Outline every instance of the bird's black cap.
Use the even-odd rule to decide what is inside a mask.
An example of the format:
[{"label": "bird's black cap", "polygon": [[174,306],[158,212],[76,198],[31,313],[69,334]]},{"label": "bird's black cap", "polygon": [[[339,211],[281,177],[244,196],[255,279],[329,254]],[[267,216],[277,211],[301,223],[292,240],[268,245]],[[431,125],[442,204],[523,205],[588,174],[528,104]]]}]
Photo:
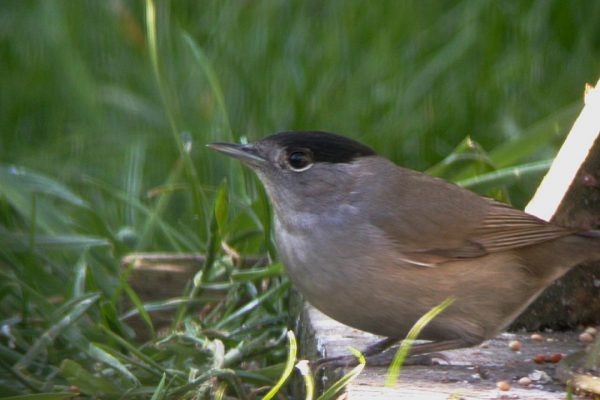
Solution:
[{"label": "bird's black cap", "polygon": [[284,148],[289,152],[298,149],[308,149],[312,154],[315,162],[339,163],[347,163],[361,157],[376,155],[375,151],[361,143],[340,135],[325,132],[315,131],[289,131],[274,134],[262,139],[261,142],[268,142]]}]

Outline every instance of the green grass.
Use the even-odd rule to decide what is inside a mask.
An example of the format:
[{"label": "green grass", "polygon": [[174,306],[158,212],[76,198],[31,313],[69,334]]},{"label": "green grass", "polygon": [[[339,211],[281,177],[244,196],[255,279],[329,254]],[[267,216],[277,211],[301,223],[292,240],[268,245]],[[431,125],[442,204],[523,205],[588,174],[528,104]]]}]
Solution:
[{"label": "green grass", "polygon": [[[584,83],[597,81],[600,67],[600,2],[546,0],[512,2],[476,1],[383,1],[367,5],[356,1],[175,1],[169,2],[28,0],[1,3],[0,14],[0,396],[34,395],[62,399],[79,390],[83,398],[162,398],[243,397],[266,393],[282,374],[286,358],[287,294],[289,283],[278,264],[240,267],[224,254],[222,241],[243,256],[277,256],[270,235],[270,209],[263,190],[248,170],[205,149],[207,142],[258,138],[278,130],[313,129],[333,131],[359,139],[400,164],[448,178],[484,193],[510,199],[519,207],[526,202],[580,109]],[[201,252],[208,260],[178,297],[144,305],[129,284],[121,258],[134,251]],[[149,310],[169,308],[174,312],[172,327],[159,335]],[[139,339],[124,316],[130,313],[142,316],[149,339]]]}]

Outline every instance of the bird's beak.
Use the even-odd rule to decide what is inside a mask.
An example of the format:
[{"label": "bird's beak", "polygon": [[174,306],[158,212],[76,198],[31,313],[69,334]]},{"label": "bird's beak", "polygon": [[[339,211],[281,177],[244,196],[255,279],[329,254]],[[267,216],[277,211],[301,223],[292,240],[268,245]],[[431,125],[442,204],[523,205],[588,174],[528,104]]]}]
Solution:
[{"label": "bird's beak", "polygon": [[257,165],[265,163],[266,159],[260,155],[255,147],[251,144],[242,144],[220,143],[212,143],[205,145],[211,149],[220,152],[237,159],[245,163],[253,165]]}]

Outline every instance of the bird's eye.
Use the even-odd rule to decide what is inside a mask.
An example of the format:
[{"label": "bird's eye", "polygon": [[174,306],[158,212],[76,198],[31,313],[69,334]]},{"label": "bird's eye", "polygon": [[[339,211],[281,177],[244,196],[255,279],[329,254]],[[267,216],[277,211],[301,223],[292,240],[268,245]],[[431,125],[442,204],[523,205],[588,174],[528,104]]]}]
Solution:
[{"label": "bird's eye", "polygon": [[289,154],[287,160],[289,165],[293,170],[298,171],[303,171],[309,168],[312,164],[312,160],[310,154],[304,151],[294,151]]}]

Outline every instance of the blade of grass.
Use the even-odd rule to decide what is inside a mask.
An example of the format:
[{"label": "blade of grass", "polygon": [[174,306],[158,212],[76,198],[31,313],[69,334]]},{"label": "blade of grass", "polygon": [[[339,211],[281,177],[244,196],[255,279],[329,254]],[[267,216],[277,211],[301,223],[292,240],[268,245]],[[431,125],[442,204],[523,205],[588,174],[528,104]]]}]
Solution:
[{"label": "blade of grass", "polygon": [[[28,194],[35,193],[49,195],[55,197],[75,206],[89,208],[89,204],[79,196],[72,191],[64,184],[48,176],[20,166],[13,166],[4,164],[0,164],[0,181],[3,183],[0,186],[0,194],[5,196],[9,201],[14,198],[15,192]],[[18,204],[10,202],[14,206],[18,206]]]},{"label": "blade of grass", "polygon": [[258,337],[252,337],[246,341],[241,341],[238,346],[227,351],[223,358],[223,367],[229,367],[240,363],[252,355],[261,352],[266,352],[268,349],[278,347],[278,340],[272,341],[272,330],[265,329]]},{"label": "blade of grass", "polygon": [[252,300],[245,305],[239,308],[234,312],[225,317],[215,324],[215,326],[217,329],[221,328],[231,322],[250,312],[259,306],[267,300],[272,297],[280,294],[286,291],[290,286],[290,281],[284,282],[279,285],[275,286],[259,296],[257,298]]},{"label": "blade of grass", "polygon": [[134,374],[130,372],[128,368],[109,352],[108,348],[98,343],[90,343],[87,351],[88,355],[96,360],[109,366],[121,373],[128,381],[132,383],[136,386],[141,386],[139,381]]},{"label": "blade of grass", "polygon": [[221,383],[215,391],[214,394],[214,400],[224,400],[225,398],[227,387],[227,386],[224,382],[222,383]]},{"label": "blade of grass", "polygon": [[[198,271],[193,280],[193,284],[189,293],[189,299],[192,300],[201,294],[204,280],[210,278],[210,273],[217,256],[221,240],[221,229],[225,230],[225,221],[228,215],[228,206],[229,200],[227,183],[224,179],[218,188],[214,199],[212,217],[210,222],[208,242],[207,247],[207,251],[202,269]],[[177,313],[173,325],[178,326],[188,311],[188,303],[184,303]]]},{"label": "blade of grass", "polygon": [[309,363],[307,360],[300,360],[296,365],[296,369],[298,369],[302,377],[304,382],[305,392],[305,400],[314,400],[314,379],[312,374],[310,370]]},{"label": "blade of grass", "polygon": [[[225,101],[225,96],[216,72],[206,54],[191,36],[187,32],[183,32],[182,35],[184,41],[188,46],[194,59],[202,70],[210,86],[212,93],[216,100],[218,110],[221,117],[218,126],[210,136],[210,141],[219,140],[226,140],[235,141]],[[232,187],[239,191],[240,197],[244,199],[248,198],[248,192],[245,190],[244,177],[246,173],[240,163],[230,162],[229,175]]]},{"label": "blade of grass", "polygon": [[223,237],[226,230],[228,215],[229,217],[229,193],[226,179],[224,179],[219,186],[216,193],[216,197],[214,203],[214,217],[218,230],[220,237]]},{"label": "blade of grass", "polygon": [[[236,374],[247,383],[251,383],[259,385],[273,385],[280,376],[285,366],[285,363],[280,363],[278,364],[273,364],[267,367],[252,371],[236,369]],[[270,371],[277,374],[275,376],[267,375]]]},{"label": "blade of grass", "polygon": [[[160,217],[161,212],[157,212],[157,208],[162,210],[163,206],[156,205],[154,209],[149,208],[143,203],[137,199],[133,198],[123,191],[115,187],[113,187],[97,179],[90,177],[85,177],[85,181],[89,182],[100,189],[105,193],[114,198],[123,201],[138,212],[142,213],[142,217],[146,221],[140,235],[136,248],[142,248],[147,245],[148,237],[152,227],[155,223],[159,227],[164,234],[170,246],[179,251],[183,250],[182,245],[189,249],[197,247],[197,244],[184,236],[176,229],[171,226]],[[174,180],[171,176],[173,173],[172,171],[167,181]],[[159,203],[162,201],[159,198]]]},{"label": "blade of grass", "polygon": [[150,400],[161,400],[164,398],[166,398],[167,392],[165,388],[166,378],[166,373],[163,373],[162,377],[159,383],[154,391]]},{"label": "blade of grass", "polygon": [[101,394],[115,395],[122,392],[108,380],[104,378],[96,376],[87,371],[83,366],[74,361],[66,358],[61,364],[60,369],[61,373],[70,384],[78,387],[79,391],[83,394],[93,396],[97,396]]},{"label": "blade of grass", "polygon": [[63,317],[55,323],[38,338],[29,349],[25,355],[21,358],[14,368],[19,369],[24,369],[28,367],[42,351],[52,344],[53,341],[71,325],[75,323],[78,319],[86,313],[91,306],[95,304],[100,297],[100,294],[90,294],[77,300],[77,302],[73,304],[70,311]]},{"label": "blade of grass", "polygon": [[[218,108],[222,117],[222,124],[224,125],[226,137],[229,140],[234,140],[231,127],[224,96],[223,91],[219,82],[217,75],[208,58],[190,35],[186,32],[182,33],[182,37],[189,47],[194,58],[203,71],[210,85],[212,91],[217,101]],[[223,138],[219,131],[212,139]]]},{"label": "blade of grass", "polygon": [[141,189],[143,181],[143,166],[145,155],[145,151],[146,147],[144,143],[137,143],[131,147],[128,153],[128,158],[127,173],[125,176],[126,181],[125,183],[127,199],[128,199],[125,204],[126,208],[126,223],[130,226],[134,226],[137,219],[136,209],[132,205],[134,201],[140,197]]},{"label": "blade of grass", "polygon": [[364,357],[358,350],[351,348],[351,352],[358,358],[359,364],[346,374],[340,379],[328,388],[317,400],[329,400],[359,375],[366,365],[366,361]]},{"label": "blade of grass", "polygon": [[[98,237],[79,235],[44,235],[36,234],[35,239],[36,250],[53,251],[70,251],[90,248],[91,247],[105,247],[110,245],[110,242],[104,238]],[[0,226],[0,240],[7,250],[11,250],[17,252],[22,252],[29,251],[31,243],[31,234],[16,233],[5,231]]]},{"label": "blade of grass", "polygon": [[252,207],[256,210],[262,224],[264,237],[264,242],[267,247],[268,254],[272,260],[277,259],[277,252],[274,241],[272,237],[272,215],[270,201],[266,192],[263,186],[259,185],[257,189],[257,198]]},{"label": "blade of grass", "polygon": [[543,160],[540,161],[524,164],[518,166],[503,168],[495,171],[458,181],[457,184],[466,188],[473,190],[485,191],[515,181],[515,179],[523,178],[529,176],[542,174],[548,170],[553,160]]},{"label": "blade of grass", "polygon": [[467,136],[452,152],[441,161],[427,170],[426,174],[446,178],[444,179],[455,181],[467,176],[471,176],[474,171],[487,171],[496,169],[492,161],[487,153],[480,144],[473,140],[471,137]]},{"label": "blade of grass", "polygon": [[129,285],[125,285],[124,289],[126,294],[134,305],[136,310],[137,310],[142,319],[146,324],[150,331],[150,336],[155,339],[156,335],[155,329],[151,318],[149,314],[144,307],[144,305],[133,289]]},{"label": "blade of grass", "polygon": [[[168,299],[155,302],[147,302],[143,304],[143,308],[148,312],[167,311],[176,309],[185,304],[190,305],[209,303],[216,303],[223,300],[223,296],[217,296],[213,297],[204,295],[190,300],[188,296]],[[121,320],[125,320],[137,315],[139,315],[139,310],[135,308],[128,311],[121,316],[120,317]]]},{"label": "blade of grass", "polygon": [[[224,231],[225,221],[227,217],[228,203],[228,192],[227,181],[223,180],[218,188],[214,199],[212,217],[210,223],[210,227],[206,258],[202,270],[202,276],[205,278],[209,278],[210,272],[216,259],[218,251],[220,247],[221,235],[221,225]],[[203,283],[202,279],[195,279],[195,284],[190,297],[194,297],[198,290],[200,285]]]},{"label": "blade of grass", "polygon": [[266,268],[259,268],[239,270],[235,270],[231,275],[231,279],[235,282],[248,281],[267,278],[278,276],[282,275],[284,271],[283,264],[279,263],[275,263]]},{"label": "blade of grass", "polygon": [[[155,225],[159,224],[161,217],[165,212],[172,195],[173,194],[167,191],[162,191],[160,194],[154,206],[151,208],[149,213],[141,230],[136,249],[144,249],[148,247],[148,243],[151,238],[151,234]],[[181,162],[177,161],[172,168],[166,180],[166,186],[178,180],[182,173],[183,166]]]},{"label": "blade of grass", "polygon": [[83,296],[85,293],[85,286],[87,266],[86,257],[86,252],[84,252],[79,259],[75,267],[75,277],[73,285],[73,297],[76,298]]},{"label": "blade of grass", "polygon": [[190,156],[191,146],[185,145],[181,136],[181,132],[175,119],[168,94],[167,87],[161,75],[161,71],[158,56],[157,27],[156,8],[154,0],[146,0],[146,22],[148,46],[149,50],[154,74],[158,87],[164,110],[170,125],[172,135],[182,161],[184,169],[188,177],[187,182],[191,193],[194,206],[195,218],[198,222],[198,236],[203,237],[208,227],[203,225],[206,221],[205,217],[206,213],[204,207],[206,200],[205,196],[199,185],[198,175],[195,167],[193,161]]},{"label": "blade of grass", "polygon": [[[129,342],[110,330],[106,327],[102,325],[99,326],[103,331],[106,334],[142,362],[144,365],[139,366],[153,373],[154,375],[159,376],[162,372],[164,375],[164,366],[163,366],[141,351]],[[180,378],[179,374],[174,376]]]},{"label": "blade of grass", "polygon": [[413,341],[416,340],[423,328],[433,319],[447,308],[455,301],[455,297],[449,297],[441,303],[430,310],[420,318],[413,326],[406,337],[402,342],[399,349],[396,353],[388,370],[385,382],[385,387],[393,387],[396,383],[400,375],[400,369],[405,359],[408,355]]},{"label": "blade of grass", "polygon": [[92,247],[106,247],[112,245],[106,238],[80,235],[39,235],[36,238],[36,246],[44,250],[50,251],[53,250],[63,250],[86,249]]},{"label": "blade of grass", "polygon": [[269,400],[273,398],[279,391],[283,385],[287,380],[293,371],[297,356],[297,344],[296,339],[294,333],[290,330],[287,334],[289,347],[287,361],[285,365],[284,370],[281,376],[275,385],[267,393],[263,398],[263,400]]},{"label": "blade of grass", "polygon": [[581,107],[581,101],[577,101],[541,120],[529,128],[520,136],[497,147],[489,153],[495,165],[499,167],[505,167],[528,157],[536,151],[540,147],[540,143],[544,143],[549,141],[557,135],[557,126],[569,127],[578,114]]}]

